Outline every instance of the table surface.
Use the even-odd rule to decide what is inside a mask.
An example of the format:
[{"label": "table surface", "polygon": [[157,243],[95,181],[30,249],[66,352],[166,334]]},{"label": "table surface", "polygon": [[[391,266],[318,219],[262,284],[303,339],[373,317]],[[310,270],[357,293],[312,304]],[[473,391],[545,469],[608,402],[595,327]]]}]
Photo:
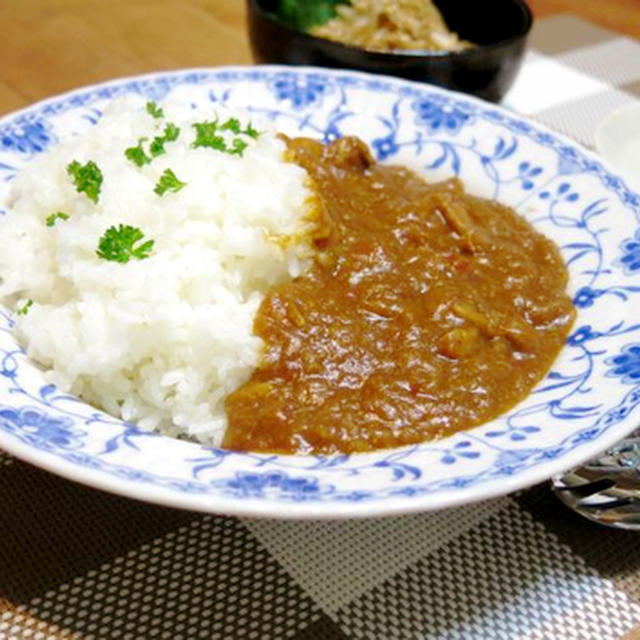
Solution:
[{"label": "table surface", "polygon": [[[564,508],[544,486],[492,501],[445,512],[374,521],[322,524],[243,520],[175,511],[120,498],[78,486],[0,454],[0,640],[19,638],[138,639],[291,638],[295,640],[497,638],[543,640],[640,638],[640,535],[597,527]],[[162,69],[251,63],[243,0],[1,0],[0,5],[0,114],[60,92],[111,78]],[[540,28],[533,30],[530,56],[509,98],[511,106],[589,145],[595,123],[610,110],[640,96],[640,44],[567,17],[552,17],[567,11],[615,32],[640,38],[640,0],[530,0]],[[542,73],[548,91],[530,93]],[[563,87],[571,85],[572,96],[563,95]]]},{"label": "table surface", "polygon": [[[77,87],[117,77],[164,69],[251,63],[251,57],[245,26],[245,2],[240,0],[79,0],[3,0],[0,4],[0,23],[3,31],[0,46],[0,113],[8,112],[39,99]],[[529,0],[535,17],[546,17],[561,12],[572,12],[609,29],[640,38],[640,0]]]}]

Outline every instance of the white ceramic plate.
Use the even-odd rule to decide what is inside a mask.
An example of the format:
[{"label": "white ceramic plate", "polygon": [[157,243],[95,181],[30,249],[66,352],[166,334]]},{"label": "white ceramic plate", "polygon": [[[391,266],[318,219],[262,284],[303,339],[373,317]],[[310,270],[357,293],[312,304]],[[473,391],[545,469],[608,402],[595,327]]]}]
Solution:
[{"label": "white ceramic plate", "polygon": [[33,106],[0,120],[0,198],[17,171],[64,133],[83,131],[98,119],[104,106],[116,96],[134,92],[159,101],[169,94],[194,104],[242,106],[273,120],[282,132],[330,140],[342,134],[357,134],[368,142],[382,161],[410,164],[431,180],[458,174],[473,194],[495,198],[512,207],[558,243],[570,271],[570,290],[579,313],[574,328],[551,371],[526,400],[498,420],[439,441],[393,450],[349,456],[289,456],[234,453],[150,434],[113,418],[46,384],[41,371],[30,363],[12,335],[12,315],[5,310],[0,319],[0,447],[45,469],[93,486],[143,500],[204,511],[278,517],[345,517],[378,515],[441,508],[499,495],[541,481],[594,455],[634,429],[640,413],[640,231],[638,225],[640,198],[608,171],[594,154],[522,117],[495,106],[426,85],[350,72],[280,67],[251,67],[178,71],[116,81],[75,91]]}]

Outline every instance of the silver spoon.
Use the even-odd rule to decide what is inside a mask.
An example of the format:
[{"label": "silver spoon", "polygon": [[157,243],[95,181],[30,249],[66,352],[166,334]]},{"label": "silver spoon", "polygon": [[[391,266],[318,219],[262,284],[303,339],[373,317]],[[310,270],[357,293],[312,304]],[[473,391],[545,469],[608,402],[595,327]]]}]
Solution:
[{"label": "silver spoon", "polygon": [[552,488],[558,498],[573,510],[589,519],[602,524],[623,529],[640,530],[640,429],[605,451],[596,458],[579,467],[552,478]]}]

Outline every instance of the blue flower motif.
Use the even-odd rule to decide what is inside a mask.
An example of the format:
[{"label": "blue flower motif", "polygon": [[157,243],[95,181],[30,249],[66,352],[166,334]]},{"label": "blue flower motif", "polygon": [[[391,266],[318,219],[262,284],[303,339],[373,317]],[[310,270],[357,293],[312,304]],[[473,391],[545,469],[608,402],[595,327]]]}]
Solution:
[{"label": "blue flower motif", "polygon": [[630,275],[640,271],[640,228],[638,228],[633,237],[625,240],[620,245],[623,255],[613,263],[623,268],[625,274]]},{"label": "blue flower motif", "polygon": [[572,443],[578,443],[587,442],[593,440],[600,432],[598,429],[590,428],[586,430],[581,432],[580,432],[572,439]]},{"label": "blue flower motif", "polygon": [[640,206],[640,197],[636,194],[630,193],[632,192],[625,191],[622,197],[624,204],[630,205],[636,207]]},{"label": "blue flower motif", "polygon": [[572,346],[578,346],[590,340],[600,337],[601,334],[597,332],[594,332],[591,326],[587,324],[579,328],[570,335],[567,339],[567,343]]},{"label": "blue flower motif", "polygon": [[338,127],[335,122],[331,122],[326,129],[324,133],[323,140],[326,145],[342,137],[342,135]]},{"label": "blue flower motif", "polygon": [[524,190],[530,190],[534,188],[535,184],[533,179],[534,179],[543,173],[542,167],[538,166],[532,167],[530,162],[525,161],[518,164],[518,175]]},{"label": "blue flower motif", "polygon": [[0,421],[7,423],[15,429],[19,430],[36,440],[46,442],[64,448],[75,448],[81,446],[81,438],[85,433],[73,428],[73,421],[69,418],[54,418],[31,407],[25,407],[18,409],[3,408],[0,412]]},{"label": "blue flower motif", "polygon": [[399,147],[392,136],[388,136],[386,137],[377,139],[372,142],[372,146],[378,160],[381,161],[398,152]]},{"label": "blue flower motif", "polygon": [[442,96],[429,96],[431,97],[416,100],[413,104],[413,108],[417,115],[416,120],[417,124],[427,126],[432,134],[441,130],[453,134],[459,133],[461,128],[472,121],[472,117],[470,113],[466,112],[461,108],[450,103],[448,99]]},{"label": "blue flower motif", "polygon": [[605,175],[604,180],[605,185],[615,190],[620,189],[623,185],[622,181],[617,177],[610,175]]},{"label": "blue flower motif", "polygon": [[292,73],[282,73],[276,75],[270,83],[270,87],[278,100],[282,101],[289,100],[294,109],[301,110],[311,106],[318,106],[330,88],[326,78],[318,75],[300,75]]},{"label": "blue flower motif", "polygon": [[476,451],[468,450],[472,442],[464,440],[455,444],[453,449],[443,450],[443,455],[440,460],[444,464],[450,465],[455,463],[458,458],[475,459],[480,457],[480,453]]},{"label": "blue flower motif", "polygon": [[266,497],[274,494],[284,498],[303,500],[312,496],[318,495],[321,490],[317,478],[291,477],[281,471],[263,473],[237,472],[233,478],[215,482],[215,486],[223,486],[239,497]]},{"label": "blue flower motif", "polygon": [[[557,187],[555,196],[553,199],[554,202],[565,201],[573,203],[579,199],[579,194],[571,191],[572,187],[569,183],[563,182]],[[539,198],[545,200],[551,198],[552,194],[548,191],[544,190],[539,194]]]},{"label": "blue flower motif", "polygon": [[586,286],[579,289],[576,294],[573,300],[574,306],[581,308],[587,308],[593,306],[595,300],[602,295],[604,292],[600,290],[596,290]]},{"label": "blue flower motif", "polygon": [[556,138],[550,134],[546,133],[537,133],[535,136],[535,140],[541,144],[546,145],[555,144]]},{"label": "blue flower motif", "polygon": [[558,150],[560,157],[566,158],[574,160],[578,160],[579,156],[577,151],[574,147],[568,146],[561,146]]},{"label": "blue flower motif", "polygon": [[623,383],[630,384],[634,384],[640,382],[640,344],[635,343],[624,346],[619,355],[608,358],[605,361],[611,368],[606,375],[612,377],[620,377]]},{"label": "blue flower motif", "polygon": [[54,139],[54,135],[50,132],[48,125],[43,121],[34,121],[36,122],[23,121],[16,125],[8,127],[0,131],[0,150],[7,151],[15,151],[29,154],[42,152]]}]

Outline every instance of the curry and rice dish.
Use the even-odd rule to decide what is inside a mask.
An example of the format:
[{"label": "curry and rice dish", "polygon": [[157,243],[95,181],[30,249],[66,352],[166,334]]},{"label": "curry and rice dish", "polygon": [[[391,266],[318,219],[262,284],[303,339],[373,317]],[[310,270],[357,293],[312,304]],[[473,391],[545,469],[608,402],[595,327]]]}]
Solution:
[{"label": "curry and rice dish", "polygon": [[575,315],[565,291],[567,273],[556,247],[508,207],[468,195],[457,179],[430,185],[409,169],[376,164],[364,142],[349,136],[326,146],[307,138],[287,139],[263,124],[254,125],[244,113],[194,109],[181,103],[144,103],[117,101],[95,126],[41,154],[14,179],[0,224],[6,245],[0,257],[0,296],[16,313],[16,335],[51,384],[144,429],[238,450],[295,453],[358,452],[405,445],[440,437],[489,421],[522,400],[545,374],[563,344]]}]

